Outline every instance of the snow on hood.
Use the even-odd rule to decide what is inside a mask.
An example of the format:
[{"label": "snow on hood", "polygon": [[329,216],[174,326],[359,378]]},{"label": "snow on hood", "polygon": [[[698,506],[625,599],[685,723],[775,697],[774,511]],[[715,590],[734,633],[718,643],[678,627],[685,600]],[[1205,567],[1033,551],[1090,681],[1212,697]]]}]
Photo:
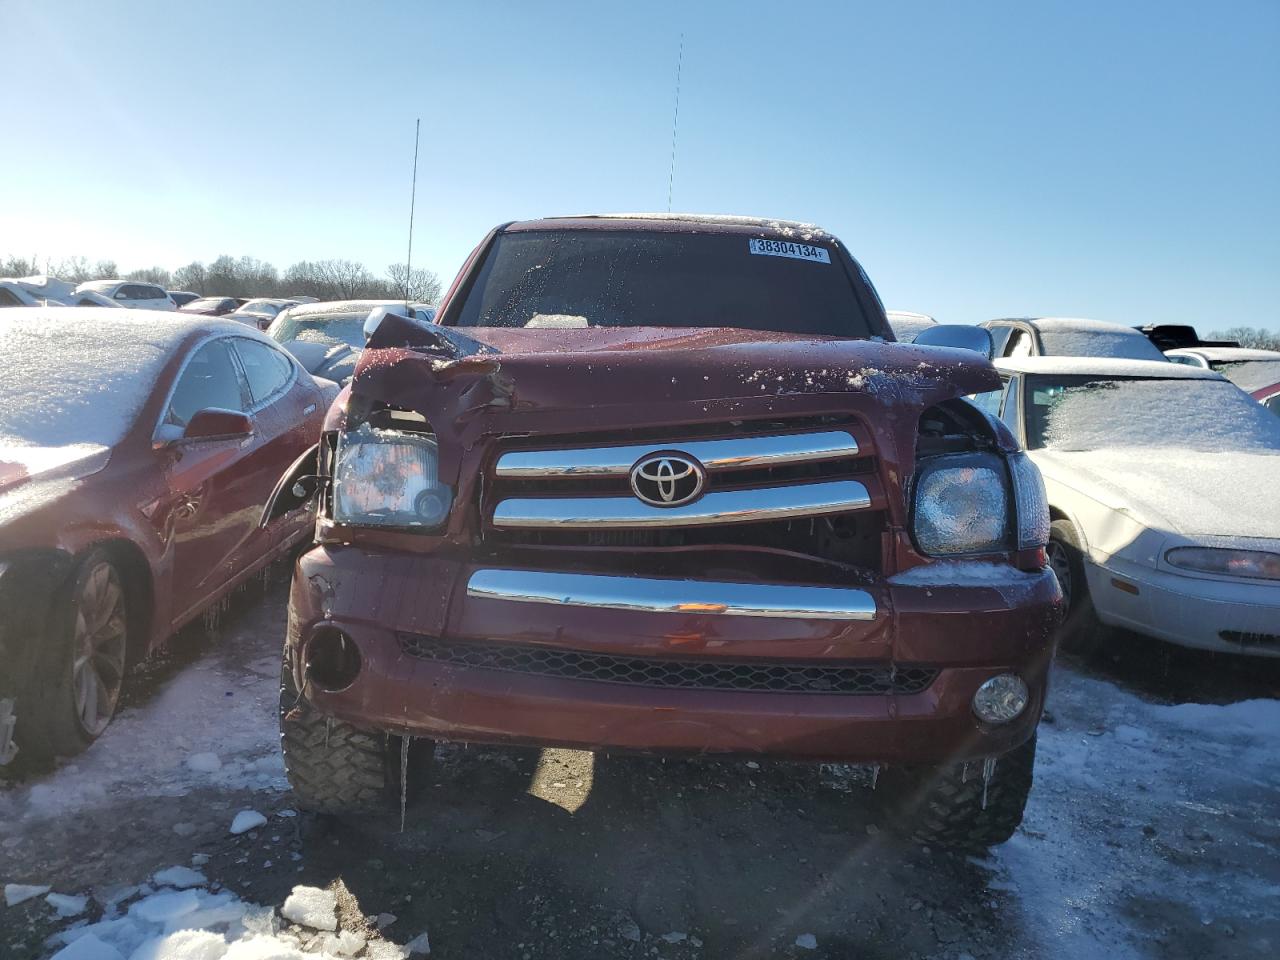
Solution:
[{"label": "snow on hood", "polygon": [[[637,399],[698,401],[714,398],[857,392],[880,395],[888,402],[903,390],[936,396],[941,389],[954,396],[997,388],[996,374],[986,361],[969,351],[731,328],[480,328],[467,328],[464,334],[497,350],[494,359],[513,382],[516,398],[539,399],[542,405],[633,404]],[[358,368],[357,379],[381,360],[367,357]]]},{"label": "snow on hood", "polygon": [[109,451],[106,447],[90,444],[80,444],[57,447],[18,446],[5,443],[0,437],[0,494],[29,480],[62,477],[80,479],[100,469],[105,465]]},{"label": "snow on hood", "polygon": [[1152,447],[1139,450],[1111,449],[1080,451],[1033,450],[1030,455],[1047,477],[1123,511],[1150,528],[1189,535],[1280,539],[1280,452],[1200,451],[1177,447]]}]

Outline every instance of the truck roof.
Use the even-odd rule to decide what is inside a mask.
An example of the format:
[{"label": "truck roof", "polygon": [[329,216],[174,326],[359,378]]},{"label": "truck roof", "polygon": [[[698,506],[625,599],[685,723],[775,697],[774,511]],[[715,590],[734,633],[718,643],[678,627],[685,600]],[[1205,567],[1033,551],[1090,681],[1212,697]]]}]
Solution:
[{"label": "truck roof", "polygon": [[503,230],[511,232],[563,229],[655,230],[679,232],[692,228],[705,232],[737,233],[807,242],[835,239],[832,235],[816,224],[770,218],[709,214],[683,213],[639,213],[590,214],[548,217],[508,224]]}]

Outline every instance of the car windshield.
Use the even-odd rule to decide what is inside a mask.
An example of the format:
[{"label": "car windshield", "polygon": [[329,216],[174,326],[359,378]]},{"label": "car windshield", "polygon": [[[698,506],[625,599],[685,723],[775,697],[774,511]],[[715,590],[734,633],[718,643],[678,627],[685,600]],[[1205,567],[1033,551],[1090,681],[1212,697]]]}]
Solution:
[{"label": "car windshield", "polygon": [[1119,329],[1107,329],[1100,324],[1093,324],[1086,321],[1078,321],[1074,323],[1042,323],[1038,329],[1044,355],[1052,356],[1085,356],[1127,359],[1160,360],[1167,359],[1147,337],[1135,330]]},{"label": "car windshield", "polygon": [[220,307],[223,303],[223,298],[203,298],[192,301],[185,305],[184,309],[194,310],[216,308]]},{"label": "car windshield", "polygon": [[1076,376],[1026,376],[1024,408],[1028,449],[1046,448],[1072,451],[1140,447],[1171,447],[1210,452],[1233,450],[1280,451],[1280,420],[1231,383],[1219,380],[1112,378],[1084,375]]},{"label": "car windshield", "polygon": [[1273,360],[1215,361],[1210,361],[1210,366],[1244,390],[1251,392],[1280,383],[1280,356]]},{"label": "car windshield", "polygon": [[279,315],[267,334],[281,344],[297,341],[334,344],[342,343],[357,349],[362,349],[365,341],[364,324],[368,314],[315,314],[296,316],[286,311]]},{"label": "car windshield", "polygon": [[838,252],[830,245],[762,241],[739,234],[695,233],[624,230],[547,230],[499,235],[460,308],[448,312],[443,322],[459,326],[573,328],[598,327],[730,327],[846,337],[867,337],[872,332]]},{"label": "car windshield", "polygon": [[234,312],[237,314],[251,314],[259,316],[273,316],[280,310],[279,306],[263,301],[250,301],[237,308]]}]

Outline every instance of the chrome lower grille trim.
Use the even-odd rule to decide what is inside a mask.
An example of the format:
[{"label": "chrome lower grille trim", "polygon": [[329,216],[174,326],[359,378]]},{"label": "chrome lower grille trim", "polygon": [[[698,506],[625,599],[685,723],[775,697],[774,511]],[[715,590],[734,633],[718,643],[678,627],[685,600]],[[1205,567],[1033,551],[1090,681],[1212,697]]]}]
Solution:
[{"label": "chrome lower grille trim", "polygon": [[869,621],[876,619],[876,603],[869,591],[853,588],[667,579],[504,569],[483,569],[473,572],[466,587],[469,598],[659,613],[748,616],[774,618]]},{"label": "chrome lower grille trim", "polygon": [[500,501],[494,511],[492,526],[497,529],[590,529],[697,526],[711,524],[741,523],[824,516],[869,508],[871,500],[867,487],[857,480],[835,480],[783,486],[712,492],[689,504],[675,507],[652,507],[634,497],[567,497],[511,498]]},{"label": "chrome lower grille trim", "polygon": [[499,478],[581,478],[625,476],[636,462],[647,455],[659,452],[676,452],[696,458],[708,471],[782,466],[826,461],[857,456],[860,448],[853,436],[843,430],[810,433],[752,436],[722,439],[554,450],[523,450],[504,453],[498,459],[494,474]]}]

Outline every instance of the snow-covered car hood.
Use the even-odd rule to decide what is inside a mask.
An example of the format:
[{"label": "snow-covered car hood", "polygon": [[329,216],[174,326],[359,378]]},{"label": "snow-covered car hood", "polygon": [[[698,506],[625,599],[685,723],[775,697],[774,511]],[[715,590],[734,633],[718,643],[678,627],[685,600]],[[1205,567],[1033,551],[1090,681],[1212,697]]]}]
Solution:
[{"label": "snow-covered car hood", "polygon": [[55,447],[20,446],[7,444],[0,437],[0,494],[4,494],[29,481],[40,479],[82,479],[102,469],[108,461],[110,451],[106,447],[89,444],[79,444]]},{"label": "snow-covered car hood", "polygon": [[1276,490],[1280,475],[1280,453],[1242,452],[1207,452],[1168,447],[1082,451],[1033,450],[1029,453],[1049,481],[1059,483],[1126,515],[1149,528],[1193,536],[1221,536],[1280,539],[1280,498]]}]

